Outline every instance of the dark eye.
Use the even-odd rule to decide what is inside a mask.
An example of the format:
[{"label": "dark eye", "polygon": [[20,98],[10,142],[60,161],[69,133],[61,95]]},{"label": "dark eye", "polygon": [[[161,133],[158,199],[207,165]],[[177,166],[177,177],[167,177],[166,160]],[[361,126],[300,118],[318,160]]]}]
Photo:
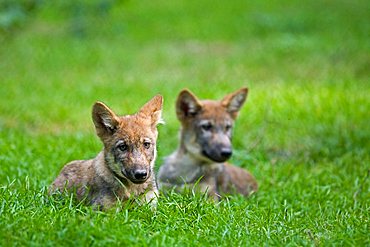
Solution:
[{"label": "dark eye", "polygon": [[225,127],[226,132],[227,131],[231,130],[232,126],[231,124],[227,124]]},{"label": "dark eye", "polygon": [[144,148],[149,149],[151,145],[152,144],[148,141],[146,141],[143,143],[144,147]]},{"label": "dark eye", "polygon": [[201,125],[201,128],[205,131],[210,131],[212,128],[213,127],[211,123],[205,123]]},{"label": "dark eye", "polygon": [[128,147],[128,145],[124,143],[120,143],[117,147],[119,150],[125,152],[123,151],[127,151]]}]

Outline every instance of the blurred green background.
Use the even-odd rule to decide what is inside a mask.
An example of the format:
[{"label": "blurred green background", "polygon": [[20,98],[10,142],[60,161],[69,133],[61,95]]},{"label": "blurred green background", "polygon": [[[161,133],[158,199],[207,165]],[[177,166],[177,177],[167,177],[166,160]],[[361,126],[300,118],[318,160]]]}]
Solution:
[{"label": "blurred green background", "polygon": [[[369,32],[369,4],[365,1],[174,1],[121,1],[107,0],[77,1],[3,0],[0,6],[1,43],[0,50],[1,87],[0,96],[0,127],[3,138],[2,145],[9,147],[8,140],[14,135],[33,136],[27,139],[32,142],[41,137],[65,135],[75,138],[76,134],[92,136],[86,140],[95,139],[90,113],[94,100],[101,100],[121,114],[131,114],[155,94],[160,93],[165,97],[164,115],[167,125],[160,128],[160,158],[171,151],[178,141],[175,137],[179,127],[174,112],[174,103],[178,92],[184,88],[189,88],[201,98],[220,98],[244,85],[250,87],[250,94],[237,125],[236,145],[241,151],[251,146],[253,151],[266,156],[271,152],[286,155],[298,152],[300,156],[324,152],[334,156],[358,147],[367,148],[369,109]],[[61,158],[48,166],[53,170],[68,159],[63,153]],[[52,144],[49,148],[52,153],[70,148]],[[0,175],[13,177],[18,175],[12,171]],[[100,143],[91,153],[96,153]],[[78,148],[82,143],[73,142]],[[38,170],[33,176],[41,176]]]},{"label": "blurred green background", "polygon": [[[331,0],[309,1],[288,0],[278,1],[236,1],[205,0],[151,1],[79,0],[73,1],[1,0],[0,8],[0,185],[11,185],[19,189],[25,178],[38,189],[49,184],[66,162],[76,159],[88,159],[94,157],[102,146],[95,134],[91,118],[91,107],[96,100],[103,101],[120,114],[135,113],[145,102],[159,92],[165,99],[163,116],[167,124],[159,128],[157,170],[165,156],[171,153],[177,145],[177,134],[180,126],[175,116],[174,104],[179,90],[188,88],[201,98],[221,99],[224,95],[244,86],[249,87],[249,96],[234,129],[234,153],[232,162],[253,172],[261,185],[261,190],[250,204],[261,208],[257,214],[287,198],[324,225],[326,221],[335,222],[339,219],[330,213],[315,216],[319,209],[316,198],[333,212],[337,209],[347,210],[352,223],[330,228],[328,238],[345,239],[351,244],[370,244],[364,232],[368,231],[369,186],[370,142],[370,5],[368,1]],[[270,243],[266,236],[252,235],[264,243]],[[10,208],[16,201],[9,200],[3,208]],[[347,230],[361,226],[359,232]],[[339,232],[352,238],[338,236]],[[324,233],[318,230],[317,239]],[[296,230],[299,237],[302,231]]]}]

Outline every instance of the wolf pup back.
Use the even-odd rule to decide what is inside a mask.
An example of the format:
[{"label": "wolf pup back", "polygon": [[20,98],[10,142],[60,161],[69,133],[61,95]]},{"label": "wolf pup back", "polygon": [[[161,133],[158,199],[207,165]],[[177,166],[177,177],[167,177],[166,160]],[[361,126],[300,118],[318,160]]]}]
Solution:
[{"label": "wolf pup back", "polygon": [[258,189],[257,183],[251,173],[244,169],[227,163],[226,161],[232,156],[232,129],[240,109],[243,105],[247,96],[248,88],[241,88],[235,92],[227,95],[220,101],[212,100],[200,100],[192,93],[188,90],[181,91],[176,102],[176,113],[182,127],[180,133],[180,143],[178,149],[165,159],[164,164],[160,167],[158,175],[158,182],[160,189],[164,190],[173,189],[180,191],[187,186],[194,187],[194,185],[202,192],[207,192],[211,198],[217,200],[225,195],[234,194],[240,194],[247,196]]}]

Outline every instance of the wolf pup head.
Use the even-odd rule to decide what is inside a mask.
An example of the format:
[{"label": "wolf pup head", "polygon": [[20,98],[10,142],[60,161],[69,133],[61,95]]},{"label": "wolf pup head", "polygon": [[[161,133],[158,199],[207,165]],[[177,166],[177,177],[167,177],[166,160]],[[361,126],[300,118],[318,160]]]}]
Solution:
[{"label": "wolf pup head", "polygon": [[163,96],[157,95],[148,102],[134,115],[118,116],[102,102],[96,102],[93,107],[92,112],[92,118],[98,135],[104,145],[104,153],[107,166],[117,178],[124,181],[128,180],[136,184],[144,183],[151,175],[153,171],[154,163],[156,156],[156,142],[158,134],[156,126],[162,121],[161,116],[163,100]]},{"label": "wolf pup head", "polygon": [[232,156],[232,146],[231,141],[233,124],[237,116],[239,111],[246,99],[248,92],[248,88],[242,88],[235,92],[227,95],[221,101],[207,100],[198,100],[196,96],[186,89],[180,92],[177,100],[176,107],[177,116],[182,125],[182,144],[188,152],[207,163],[218,162],[224,162]]}]

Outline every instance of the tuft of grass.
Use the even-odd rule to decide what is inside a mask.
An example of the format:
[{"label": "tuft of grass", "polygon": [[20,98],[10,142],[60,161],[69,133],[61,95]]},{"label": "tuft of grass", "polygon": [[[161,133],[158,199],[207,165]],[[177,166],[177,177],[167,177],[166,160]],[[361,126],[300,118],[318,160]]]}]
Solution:
[{"label": "tuft of grass", "polygon": [[[0,37],[0,215],[0,246],[18,245],[43,246],[69,245],[188,246],[251,246],[271,245],[288,246],[325,246],[329,245],[366,246],[370,244],[369,231],[370,155],[369,96],[369,4],[365,1],[332,0],[315,2],[288,0],[283,2],[263,1],[254,2],[234,1],[159,1],[77,1],[68,4],[64,1],[42,2],[22,26],[10,35]],[[96,100],[101,100],[122,115],[133,113],[158,92],[164,96],[164,117],[166,124],[159,127],[157,171],[165,156],[173,152],[178,142],[177,134],[180,127],[176,118],[174,105],[177,94],[182,88],[188,88],[201,98],[219,99],[242,86],[249,86],[248,99],[239,116],[234,129],[234,154],[230,162],[251,171],[259,181],[260,191],[247,199],[235,196],[214,205],[201,195],[185,194],[160,195],[157,209],[153,211],[149,205],[134,206],[123,205],[120,211],[100,212],[74,202],[72,198],[54,198],[47,195],[47,187],[66,163],[72,160],[93,158],[103,147],[96,136],[91,119],[91,107]]]}]

